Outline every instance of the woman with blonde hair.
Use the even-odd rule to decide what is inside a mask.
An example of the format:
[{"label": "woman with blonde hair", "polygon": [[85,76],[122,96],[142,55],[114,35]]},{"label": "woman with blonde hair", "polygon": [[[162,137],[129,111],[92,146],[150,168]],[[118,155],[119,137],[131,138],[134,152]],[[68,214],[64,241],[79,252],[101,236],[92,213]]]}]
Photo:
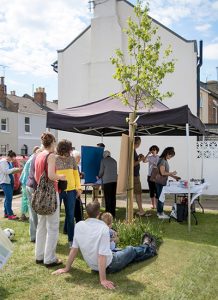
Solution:
[{"label": "woman with blonde hair", "polygon": [[52,134],[48,132],[44,132],[41,136],[41,141],[44,148],[42,152],[37,155],[35,162],[35,179],[38,185],[39,184],[40,178],[45,169],[49,179],[53,181],[56,192],[58,206],[54,214],[50,215],[38,215],[38,222],[36,236],[36,240],[35,255],[37,264],[43,264],[48,267],[50,267],[62,264],[62,263],[56,256],[56,248],[58,240],[59,230],[59,205],[58,184],[58,180],[65,180],[65,176],[62,174],[56,174],[55,170],[55,166],[56,158],[54,153],[55,149],[55,138]]}]

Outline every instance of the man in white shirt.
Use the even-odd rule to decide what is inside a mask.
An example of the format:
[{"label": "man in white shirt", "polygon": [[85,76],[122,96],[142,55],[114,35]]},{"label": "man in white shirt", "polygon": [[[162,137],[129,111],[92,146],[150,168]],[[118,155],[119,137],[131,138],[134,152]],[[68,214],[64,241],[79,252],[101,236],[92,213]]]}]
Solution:
[{"label": "man in white shirt", "polygon": [[79,248],[84,259],[91,269],[99,272],[100,283],[104,288],[113,289],[115,288],[114,282],[106,280],[106,273],[113,273],[119,271],[127,266],[129,263],[134,262],[142,261],[155,255],[156,255],[156,247],[155,242],[149,235],[144,236],[144,240],[143,245],[135,247],[129,246],[119,251],[113,253],[110,249],[110,238],[109,227],[102,221],[96,218],[100,215],[100,205],[96,200],[86,206],[86,210],[89,217],[87,220],[78,222],[75,226],[73,244],[68,259],[67,263],[65,268],[57,270],[51,274],[60,274],[69,272],[72,264],[78,252]]}]

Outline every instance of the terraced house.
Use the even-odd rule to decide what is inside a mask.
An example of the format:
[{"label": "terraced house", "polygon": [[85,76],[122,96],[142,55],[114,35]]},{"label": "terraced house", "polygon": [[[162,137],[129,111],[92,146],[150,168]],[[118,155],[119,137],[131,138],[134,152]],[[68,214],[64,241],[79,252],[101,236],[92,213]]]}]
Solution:
[{"label": "terraced house", "polygon": [[[31,155],[33,146],[40,145],[40,136],[42,132],[46,130],[46,114],[48,110],[53,110],[57,109],[57,101],[49,102],[51,101],[46,101],[46,94],[44,88],[37,88],[33,97],[26,94],[21,97],[16,95],[16,91],[11,91],[9,95],[7,92],[7,88],[4,77],[0,77],[0,120],[1,124],[0,131],[0,155],[5,155],[9,149],[13,149],[17,154],[26,155]],[[56,136],[56,131],[52,131]]]}]

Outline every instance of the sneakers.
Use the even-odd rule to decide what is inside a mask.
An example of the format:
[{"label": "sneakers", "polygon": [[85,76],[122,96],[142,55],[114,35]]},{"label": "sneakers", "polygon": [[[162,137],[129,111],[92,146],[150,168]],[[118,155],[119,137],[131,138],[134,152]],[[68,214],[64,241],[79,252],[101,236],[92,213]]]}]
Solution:
[{"label": "sneakers", "polygon": [[142,238],[142,244],[144,245],[145,244],[150,245],[151,241],[152,241],[152,237],[149,233],[145,232]]},{"label": "sneakers", "polygon": [[8,218],[8,215],[6,214],[4,214],[4,218]]},{"label": "sneakers", "polygon": [[147,232],[145,232],[142,238],[142,243],[143,245],[147,245],[150,246],[154,253],[155,254],[157,254],[157,246],[155,238],[149,233]]},{"label": "sneakers", "polygon": [[69,247],[71,250],[73,243],[73,241],[69,241]]},{"label": "sneakers", "polygon": [[169,219],[170,217],[163,212],[164,213],[157,213],[157,217],[160,219]]},{"label": "sneakers", "polygon": [[18,220],[19,218],[15,215],[10,215],[9,217],[8,215],[8,220]]}]

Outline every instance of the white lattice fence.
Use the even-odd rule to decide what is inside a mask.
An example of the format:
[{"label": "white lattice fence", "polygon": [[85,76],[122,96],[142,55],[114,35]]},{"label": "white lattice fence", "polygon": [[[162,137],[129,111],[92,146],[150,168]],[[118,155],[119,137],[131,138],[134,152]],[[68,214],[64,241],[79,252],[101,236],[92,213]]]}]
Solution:
[{"label": "white lattice fence", "polygon": [[197,142],[197,158],[201,158],[203,157],[205,159],[218,159],[218,141],[201,141]]}]

